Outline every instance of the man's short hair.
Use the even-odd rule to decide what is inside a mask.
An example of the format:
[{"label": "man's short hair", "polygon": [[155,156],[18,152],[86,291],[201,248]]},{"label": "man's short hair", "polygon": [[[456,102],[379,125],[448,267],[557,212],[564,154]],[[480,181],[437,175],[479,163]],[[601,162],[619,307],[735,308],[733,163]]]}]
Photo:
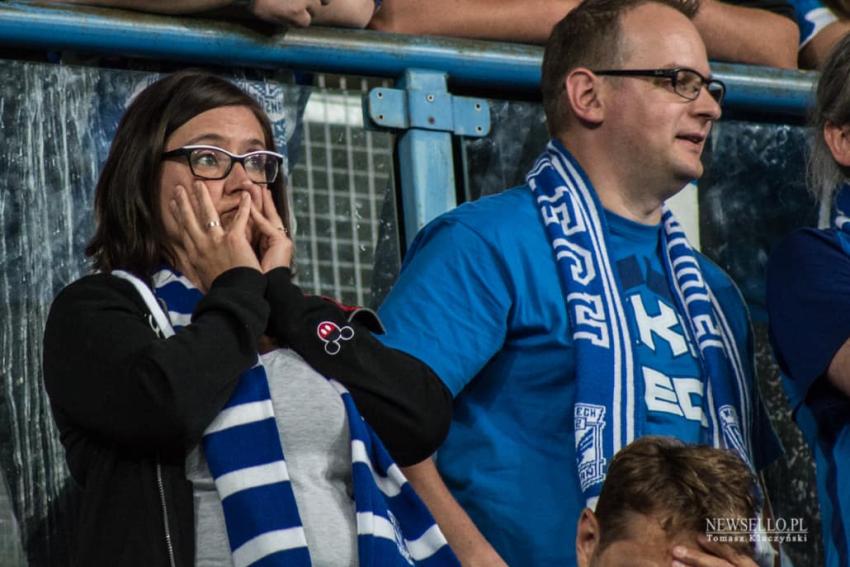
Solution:
[{"label": "man's short hair", "polygon": [[[628,524],[637,515],[650,516],[659,522],[665,533],[671,537],[684,533],[706,533],[709,521],[717,519],[754,519],[760,509],[758,485],[748,466],[733,452],[707,446],[687,445],[674,438],[647,436],[638,439],[619,452],[612,461],[595,510],[600,532],[599,551],[618,540],[627,538]],[[738,552],[754,557],[754,545],[748,541],[728,543]]]},{"label": "man's short hair", "polygon": [[554,27],[545,47],[542,68],[541,90],[549,133],[554,136],[563,130],[567,110],[563,95],[563,78],[576,67],[585,67],[593,69],[615,68],[623,62],[623,40],[621,32],[621,18],[627,11],[651,2],[670,6],[690,18],[694,18],[699,6],[699,0],[584,0]]}]

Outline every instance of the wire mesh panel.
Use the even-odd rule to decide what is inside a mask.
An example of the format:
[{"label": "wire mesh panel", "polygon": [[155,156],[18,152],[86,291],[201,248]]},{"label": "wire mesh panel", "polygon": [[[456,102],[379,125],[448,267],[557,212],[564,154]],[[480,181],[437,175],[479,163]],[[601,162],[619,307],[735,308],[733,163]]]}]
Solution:
[{"label": "wire mesh panel", "polygon": [[392,167],[392,139],[387,133],[364,130],[360,93],[316,91],[311,94],[303,115],[303,142],[301,150],[302,159],[294,166],[292,173],[292,197],[298,225],[297,230],[299,284],[315,293],[331,296],[360,305],[370,304],[374,252],[381,228],[380,214],[385,195],[393,195],[387,189],[393,186]]}]

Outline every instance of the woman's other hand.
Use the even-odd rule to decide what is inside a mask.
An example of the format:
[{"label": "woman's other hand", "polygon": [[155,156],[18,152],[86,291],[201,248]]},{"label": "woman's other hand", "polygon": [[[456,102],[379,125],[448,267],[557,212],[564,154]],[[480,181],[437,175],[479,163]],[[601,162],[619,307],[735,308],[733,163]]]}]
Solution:
[{"label": "woman's other hand", "polygon": [[256,229],[259,233],[260,264],[262,271],[266,273],[277,267],[290,267],[293,253],[293,244],[287,233],[284,223],[277,212],[273,200],[271,191],[265,188],[262,192],[263,207],[261,213],[255,206],[251,206],[251,215]]},{"label": "woman's other hand", "polygon": [[[207,186],[201,181],[195,181],[190,191],[178,184],[174,197],[170,204],[170,210],[180,229],[180,241],[176,251],[178,264],[177,268],[186,273],[190,278],[199,281],[204,292],[208,291],[212,283],[221,273],[236,267],[247,267],[261,270],[260,264],[248,238],[246,229],[248,220],[251,215],[251,199],[248,192],[242,193],[237,211],[231,223],[225,228],[212,202]],[[194,272],[196,278],[191,277],[190,270]]]}]

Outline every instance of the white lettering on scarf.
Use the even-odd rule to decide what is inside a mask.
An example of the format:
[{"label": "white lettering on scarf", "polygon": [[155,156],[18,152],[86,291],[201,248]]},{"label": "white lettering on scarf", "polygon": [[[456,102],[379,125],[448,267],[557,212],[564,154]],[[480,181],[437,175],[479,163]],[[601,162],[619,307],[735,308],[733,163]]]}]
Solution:
[{"label": "white lettering on scarf", "polygon": [[566,258],[572,263],[570,270],[571,275],[576,282],[583,286],[587,286],[596,276],[596,272],[593,263],[593,259],[590,251],[575,243],[561,238],[555,238],[552,243],[555,252],[556,260],[560,261]]},{"label": "white lettering on scarf", "polygon": [[574,292],[567,295],[568,306],[573,310],[575,329],[573,339],[588,339],[595,345],[604,348],[609,348],[610,344],[609,332],[601,297],[583,292]]},{"label": "white lettering on scarf", "polygon": [[656,348],[653,333],[668,343],[674,357],[680,356],[688,351],[687,344],[683,335],[673,329],[680,322],[674,310],[663,302],[657,301],[659,313],[653,316],[648,314],[639,293],[629,297],[638,327],[641,342],[655,352]]},{"label": "white lettering on scarf", "polygon": [[703,426],[708,427],[707,419],[702,408],[703,384],[699,378],[672,378],[652,368],[642,367],[642,371],[645,383],[645,400],[647,407],[650,411],[673,414],[692,421],[699,421]]},{"label": "white lettering on scarf", "polygon": [[586,232],[586,225],[580,215],[575,218],[570,217],[566,202],[563,202],[555,207],[551,204],[559,201],[563,198],[568,198],[571,202],[573,210],[579,210],[572,194],[568,192],[567,187],[560,186],[555,189],[553,196],[542,195],[538,196],[537,201],[541,208],[543,221],[546,225],[555,223],[560,224],[563,231],[566,236],[579,232]]}]

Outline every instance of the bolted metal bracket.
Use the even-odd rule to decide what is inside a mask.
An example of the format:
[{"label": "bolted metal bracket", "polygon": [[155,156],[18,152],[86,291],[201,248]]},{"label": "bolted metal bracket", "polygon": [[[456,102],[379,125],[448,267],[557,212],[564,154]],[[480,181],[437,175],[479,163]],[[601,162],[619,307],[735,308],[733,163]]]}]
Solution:
[{"label": "bolted metal bracket", "polygon": [[408,69],[396,84],[399,88],[374,88],[364,99],[364,123],[373,128],[398,130],[396,149],[399,166],[398,177],[401,189],[400,216],[400,231],[406,244],[410,246],[418,230],[437,216],[457,206],[452,137],[456,135],[475,137],[483,137],[490,132],[490,115],[487,100],[452,96],[447,89],[447,75],[443,72],[424,69]]},{"label": "bolted metal bracket", "polygon": [[401,130],[416,129],[439,131],[469,137],[484,137],[490,132],[490,122],[489,105],[485,99],[454,96],[445,91],[425,88],[397,89],[380,87],[371,90],[368,94],[364,105],[368,121],[375,127]]}]

